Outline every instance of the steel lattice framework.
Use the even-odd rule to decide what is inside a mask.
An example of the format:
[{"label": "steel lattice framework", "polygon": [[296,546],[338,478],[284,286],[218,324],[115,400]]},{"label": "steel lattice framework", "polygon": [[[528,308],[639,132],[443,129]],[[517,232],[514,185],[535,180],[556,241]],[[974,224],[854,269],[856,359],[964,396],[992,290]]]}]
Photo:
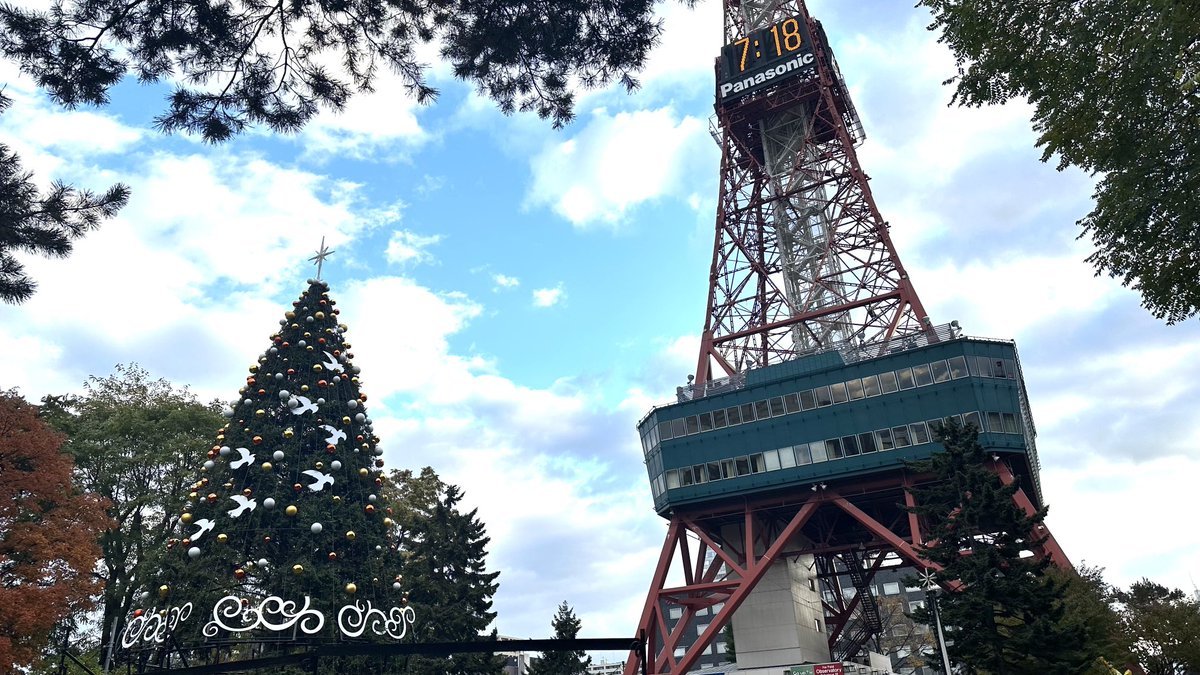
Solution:
[{"label": "steel lattice framework", "polygon": [[[706,320],[695,378],[696,385],[835,345],[873,344],[928,330],[930,323],[896,252],[884,222],[874,202],[854,147],[863,139],[861,125],[827,45],[819,38],[814,45],[816,69],[814,78],[794,78],[771,91],[718,107],[715,131],[722,145],[721,178]],[[822,35],[819,24],[809,19],[802,0],[743,2],[726,0],[724,17],[726,41],[790,16],[803,16],[812,36]]]},{"label": "steel lattice framework", "polygon": [[[727,44],[793,17],[805,23],[814,54],[813,69],[722,104],[719,94],[713,132],[721,146],[721,174],[706,318],[692,391],[679,396],[701,396],[722,378],[835,347],[869,355],[905,341],[929,344],[943,339],[933,327],[901,263],[855,150],[865,134],[819,23],[810,17],[802,0],[724,0],[724,33]],[[914,505],[910,489],[929,479],[900,469],[813,485],[759,499],[732,499],[669,513],[670,524],[639,624],[640,637],[647,641],[646,656],[630,655],[624,673],[684,673],[693,667],[771,566],[790,557],[813,556],[818,581],[832,599],[822,601],[830,649],[836,659],[855,653],[879,631],[879,614],[867,586],[885,564],[901,563],[923,571],[939,567],[921,557],[922,522],[906,508]],[[1032,550],[1062,566],[1071,565],[1049,531],[1042,527],[1027,539]],[[686,631],[701,610],[711,610],[712,620],[691,645]],[[1015,480],[1008,461],[994,456],[990,467],[1006,485]],[[1013,499],[1030,515],[1037,510],[1027,494],[1019,489]],[[839,577],[848,577],[859,592],[850,600],[843,597]],[[669,616],[668,608],[683,608],[679,618]]]}]

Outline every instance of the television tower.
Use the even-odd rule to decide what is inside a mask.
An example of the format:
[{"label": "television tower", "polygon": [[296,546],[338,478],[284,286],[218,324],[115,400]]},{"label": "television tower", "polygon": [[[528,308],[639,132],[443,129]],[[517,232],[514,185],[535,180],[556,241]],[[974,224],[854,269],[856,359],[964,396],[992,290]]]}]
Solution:
[{"label": "television tower", "polygon": [[[624,672],[683,673],[692,668],[741,605],[754,604],[747,621],[767,622],[754,635],[765,666],[854,657],[875,640],[882,625],[870,588],[877,570],[900,564],[925,570],[937,567],[920,556],[923,523],[904,508],[914,504],[909,488],[927,481],[906,466],[937,451],[936,430],[946,419],[979,427],[981,444],[992,453],[991,467],[1006,484],[1021,481],[1015,500],[1030,513],[1042,503],[1033,423],[1013,342],[963,337],[956,322],[937,327],[930,321],[898,255],[855,152],[864,132],[821,24],[810,16],[802,0],[724,0],[724,45],[716,64],[715,130],[723,152],[707,307],[695,375],[677,390],[677,402],[654,409],[638,424],[656,511],[670,523],[639,625],[648,642],[646,664],[632,655]],[[779,602],[753,600],[756,587],[769,577],[766,593],[790,594],[787,618],[797,626],[781,633],[768,617]],[[1037,533],[1038,553],[1070,565],[1049,531]],[[712,617],[694,642],[684,632],[698,615]],[[844,579],[858,591],[850,599],[842,591]],[[747,645],[737,640],[739,665]]]}]

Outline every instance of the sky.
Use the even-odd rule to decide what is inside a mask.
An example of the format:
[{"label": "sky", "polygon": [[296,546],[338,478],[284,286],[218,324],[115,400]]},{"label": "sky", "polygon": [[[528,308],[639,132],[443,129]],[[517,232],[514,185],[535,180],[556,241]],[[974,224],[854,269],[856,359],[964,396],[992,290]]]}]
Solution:
[{"label": "sky", "polygon": [[[21,306],[0,305],[0,388],[16,387],[28,398],[79,391],[85,379],[133,361],[206,399],[231,400],[286,309],[316,272],[307,261],[323,238],[336,251],[323,267],[363,374],[369,407],[390,468],[432,467],[463,490],[491,535],[488,566],[500,572],[495,625],[504,636],[550,637],[553,611],[564,599],[574,607],[586,637],[633,636],[667,525],[654,513],[634,424],[655,404],[667,403],[694,366],[703,319],[718,185],[718,148],[711,135],[713,60],[722,46],[720,4],[707,0],[690,10],[677,1],[661,5],[666,29],[632,96],[618,87],[581,94],[576,121],[560,131],[533,115],[505,116],[436,63],[430,76],[442,92],[434,105],[418,106],[389,76],[339,114],[325,113],[295,136],[253,130],[220,146],[156,132],[150,120],[165,107],[165,88],[122,82],[107,108],[59,109],[5,62],[0,74],[15,105],[0,117],[0,141],[14,149],[43,184],[54,178],[99,191],[119,180],[134,191],[128,208],[81,241],[69,260],[23,259],[40,285],[36,296]],[[934,323],[958,320],[968,335],[1017,340],[1036,425],[1049,525],[1072,561],[1104,566],[1109,582],[1125,585],[1143,577],[1190,591],[1200,579],[1200,528],[1189,526],[1200,469],[1200,322],[1166,326],[1140,307],[1138,295],[1092,270],[1075,221],[1090,211],[1093,178],[1041,162],[1025,103],[978,109],[948,106],[954,59],[926,28],[931,18],[906,2],[810,0],[809,9],[825,26],[868,135],[858,152],[898,250]]]}]

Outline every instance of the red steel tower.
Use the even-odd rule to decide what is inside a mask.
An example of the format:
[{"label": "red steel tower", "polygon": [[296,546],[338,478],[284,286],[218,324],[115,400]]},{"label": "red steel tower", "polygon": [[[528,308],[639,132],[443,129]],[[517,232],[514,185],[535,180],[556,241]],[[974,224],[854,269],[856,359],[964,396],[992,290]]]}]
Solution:
[{"label": "red steel tower", "polygon": [[[724,0],[724,45],[716,65],[716,121],[722,150],[720,187],[706,317],[694,379],[678,391],[678,404],[652,410],[639,425],[657,511],[670,523],[639,625],[649,644],[645,664],[632,655],[624,672],[681,673],[688,671],[774,564],[803,556],[812,561],[812,583],[830,591],[819,606],[829,651],[836,660],[858,653],[880,629],[879,614],[868,588],[880,567],[901,563],[920,569],[935,567],[920,556],[922,522],[903,508],[914,504],[907,489],[928,479],[908,472],[905,462],[937,451],[930,425],[950,417],[979,425],[994,468],[1005,482],[1022,481],[1015,499],[1030,512],[1042,504],[1033,424],[1012,342],[961,338],[957,325],[933,326],[898,256],[855,153],[864,132],[820,23],[810,16],[802,0]],[[690,646],[683,631],[699,612],[713,618]],[[1052,537],[1039,532],[1040,552],[1070,565]],[[846,577],[859,592],[847,600],[841,590]]]}]

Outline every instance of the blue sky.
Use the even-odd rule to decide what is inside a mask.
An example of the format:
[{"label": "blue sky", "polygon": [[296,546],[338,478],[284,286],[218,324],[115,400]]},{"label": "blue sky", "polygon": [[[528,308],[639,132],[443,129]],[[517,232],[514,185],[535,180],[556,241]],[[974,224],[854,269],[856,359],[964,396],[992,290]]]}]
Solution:
[{"label": "blue sky", "polygon": [[[431,466],[462,487],[492,535],[490,565],[501,572],[497,627],[508,636],[545,637],[558,602],[573,604],[588,636],[632,635],[666,527],[653,513],[634,425],[653,403],[666,402],[693,367],[703,317],[717,187],[718,151],[707,130],[712,109],[712,61],[721,45],[719,4],[709,0],[692,10],[666,3],[667,30],[634,95],[615,89],[582,94],[576,122],[559,132],[530,114],[506,117],[435,65],[438,103],[418,107],[387,77],[341,115],[325,114],[298,135],[278,138],[258,129],[216,148],[184,136],[162,137],[150,125],[166,90],[122,83],[108,108],[65,111],[54,107],[6,63],[0,69],[15,105],[0,118],[0,139],[19,152],[41,181],[57,178],[98,190],[119,179],[135,191],[126,211],[82,242],[69,260],[27,260],[42,289],[21,307],[0,306],[0,387],[18,386],[28,397],[78,390],[87,376],[133,361],[208,398],[230,399],[289,304],[314,272],[306,261],[323,236],[336,251],[324,271],[340,303],[391,468]],[[1107,566],[1110,581],[1126,584],[1143,576],[1186,589],[1200,574],[1200,528],[1179,526],[1195,509],[1189,496],[1199,475],[1200,327],[1195,320],[1168,328],[1140,309],[1136,294],[1092,273],[1074,222],[1090,209],[1091,178],[1039,163],[1026,104],[966,110],[947,106],[954,61],[925,28],[930,17],[904,3],[811,1],[810,9],[825,25],[868,133],[859,155],[913,281],[936,324],[958,319],[968,334],[1018,340],[1036,421],[1050,525],[1072,559]]]}]

